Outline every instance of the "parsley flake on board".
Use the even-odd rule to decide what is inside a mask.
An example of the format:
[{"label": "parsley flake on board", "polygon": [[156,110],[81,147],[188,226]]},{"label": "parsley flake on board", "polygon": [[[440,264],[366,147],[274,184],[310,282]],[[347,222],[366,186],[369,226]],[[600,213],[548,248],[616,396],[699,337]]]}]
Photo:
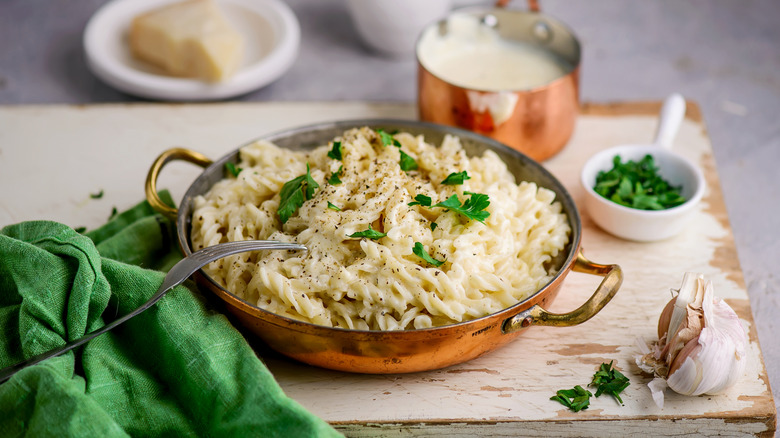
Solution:
[{"label": "parsley flake on board", "polygon": [[613,361],[608,364],[602,363],[599,370],[594,375],[592,381],[589,386],[597,387],[597,391],[595,395],[597,397],[604,393],[611,395],[622,405],[624,403],[618,394],[630,385],[629,379],[612,367]]},{"label": "parsley flake on board", "polygon": [[409,206],[420,205],[427,207],[430,207],[432,204],[432,198],[428,196],[420,194],[419,194],[414,197],[415,201],[408,203]]},{"label": "parsley flake on board", "polygon": [[400,166],[402,170],[406,172],[418,169],[418,165],[414,158],[410,156],[403,151],[399,149],[400,155]]},{"label": "parsley flake on board", "polygon": [[489,206],[490,203],[488,195],[484,194],[469,192],[463,192],[471,197],[462,204],[455,193],[449,198],[446,201],[435,204],[434,207],[441,207],[455,211],[471,219],[484,223],[486,218],[490,216],[490,213],[484,210]]},{"label": "parsley flake on board", "polygon": [[597,176],[594,191],[603,197],[624,206],[644,210],[661,210],[670,208],[683,204],[686,200],[680,193],[681,187],[673,186],[659,175],[659,170],[652,156],[648,154],[639,161],[628,160],[624,163],[618,154],[613,159],[613,168],[608,171],[600,171]]},{"label": "parsley flake on board", "polygon": [[332,148],[327,154],[328,157],[337,160],[341,161],[342,159],[342,143],[339,141],[334,141],[333,144]]},{"label": "parsley flake on board", "polygon": [[[605,394],[612,395],[622,406],[623,402],[618,394],[630,385],[628,378],[618,371],[612,368],[613,360],[609,364],[601,363],[599,370],[595,373],[589,386],[597,387],[595,397]],[[592,393],[578,385],[571,389],[557,391],[555,396],[551,397],[550,400],[557,401],[571,409],[572,411],[577,412],[588,407]]]},{"label": "parsley flake on board", "polygon": [[415,242],[413,249],[413,253],[428,263],[436,267],[438,267],[445,263],[444,261],[440,261],[435,259],[430,256],[424,248],[423,244],[419,242]]},{"label": "parsley flake on board", "polygon": [[311,199],[319,186],[311,176],[309,165],[307,162],[307,170],[306,174],[297,177],[285,183],[280,192],[280,202],[277,212],[283,225],[302,205],[305,201]]},{"label": "parsley flake on board", "polygon": [[550,400],[557,401],[575,412],[588,408],[592,394],[591,392],[583,388],[577,384],[574,388],[566,390],[567,389],[558,390],[555,396],[551,397]]},{"label": "parsley flake on board", "polygon": [[380,140],[385,147],[390,145],[395,146],[401,148],[401,143],[390,134],[381,129],[375,129],[380,138]]},{"label": "parsley flake on board", "polygon": [[375,230],[371,227],[370,223],[367,230],[362,231],[354,233],[347,237],[364,238],[368,238],[374,240],[376,240],[386,236],[386,234]]},{"label": "parsley flake on board", "polygon": [[239,173],[243,170],[240,168],[235,166],[235,164],[231,162],[227,162],[226,164],[225,162],[225,168],[229,174],[233,176],[234,177],[238,177]]},{"label": "parsley flake on board", "polygon": [[99,192],[92,194],[89,195],[91,199],[101,199],[104,195],[104,191],[101,189]]},{"label": "parsley flake on board", "polygon": [[342,173],[343,169],[343,165],[341,165],[337,171],[332,174],[328,180],[328,183],[332,185],[338,185],[342,183],[342,182],[339,177]]},{"label": "parsley flake on board", "polygon": [[447,185],[462,185],[465,180],[472,179],[468,175],[466,170],[461,172],[454,172],[448,175],[440,184]]},{"label": "parsley flake on board", "polygon": [[327,208],[336,211],[341,211],[342,209],[328,201],[327,204]]}]

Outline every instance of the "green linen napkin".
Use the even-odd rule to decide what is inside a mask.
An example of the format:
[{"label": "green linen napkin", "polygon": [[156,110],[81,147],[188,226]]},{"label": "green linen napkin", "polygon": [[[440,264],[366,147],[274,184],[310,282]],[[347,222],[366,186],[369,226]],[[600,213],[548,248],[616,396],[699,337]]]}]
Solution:
[{"label": "green linen napkin", "polygon": [[[226,317],[210,309],[191,281],[172,290],[152,308],[73,351],[21,371],[0,386],[0,436],[112,437],[117,436],[253,436],[274,437],[340,436],[334,429],[285,395],[270,373]],[[83,235],[62,224],[46,221],[30,221],[4,227],[0,234],[0,367],[4,367],[76,339],[137,308],[157,290],[167,269],[180,257],[173,241],[172,224],[144,203],[114,217],[102,227]]]}]

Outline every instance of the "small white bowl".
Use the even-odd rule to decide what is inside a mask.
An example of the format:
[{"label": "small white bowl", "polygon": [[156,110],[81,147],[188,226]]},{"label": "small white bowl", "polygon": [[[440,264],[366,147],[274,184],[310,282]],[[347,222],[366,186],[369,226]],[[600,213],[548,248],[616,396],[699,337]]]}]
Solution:
[{"label": "small white bowl", "polygon": [[[585,208],[598,226],[611,234],[624,239],[643,242],[657,241],[672,237],[683,230],[704,195],[706,184],[702,171],[689,160],[670,150],[671,142],[682,120],[685,110],[685,103],[683,97],[675,93],[666,101],[663,108],[655,143],[643,145],[624,145],[610,148],[597,153],[586,162],[581,173],[581,182],[585,190]],[[663,210],[641,210],[620,205],[603,197],[594,191],[598,172],[612,169],[614,156],[619,155],[624,162],[628,160],[638,161],[648,154],[654,158],[660,176],[674,186],[681,186],[681,195],[687,199],[685,203],[675,207]]]}]

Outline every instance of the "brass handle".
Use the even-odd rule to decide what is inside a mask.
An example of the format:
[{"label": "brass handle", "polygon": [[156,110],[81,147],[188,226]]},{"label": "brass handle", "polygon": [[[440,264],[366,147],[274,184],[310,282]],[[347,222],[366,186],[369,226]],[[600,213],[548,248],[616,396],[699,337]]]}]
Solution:
[{"label": "brass handle", "polygon": [[592,296],[580,307],[568,313],[560,314],[550,313],[537,304],[527,310],[505,320],[502,326],[502,332],[506,334],[526,328],[532,325],[566,327],[581,324],[597,314],[615,295],[622,284],[623,276],[620,266],[614,264],[606,265],[594,263],[586,258],[580,249],[572,271],[602,276],[604,278]]},{"label": "brass handle", "polygon": [[[536,13],[540,12],[540,8],[537,0],[528,0],[528,7],[530,12],[534,12]],[[495,8],[504,8],[508,6],[510,0],[497,0],[495,4]]]},{"label": "brass handle", "polygon": [[176,208],[171,207],[164,203],[158,195],[156,185],[159,174],[163,167],[168,163],[175,160],[183,160],[200,166],[206,168],[214,162],[198,152],[183,148],[173,148],[163,152],[153,163],[148,173],[145,184],[145,192],[147,200],[153,209],[175,222],[176,221],[178,212]]}]

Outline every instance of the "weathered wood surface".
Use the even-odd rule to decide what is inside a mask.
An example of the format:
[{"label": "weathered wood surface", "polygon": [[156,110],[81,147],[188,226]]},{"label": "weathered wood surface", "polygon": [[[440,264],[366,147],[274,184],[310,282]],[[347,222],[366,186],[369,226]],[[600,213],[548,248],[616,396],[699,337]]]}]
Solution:
[{"label": "weathered wood surface", "polygon": [[[621,264],[625,274],[624,284],[613,301],[592,320],[574,328],[532,328],[510,345],[470,362],[442,370],[406,375],[373,376],[343,373],[309,367],[261,350],[266,362],[288,395],[350,436],[625,436],[637,433],[659,436],[690,434],[736,436],[745,435],[774,436],[776,414],[729,223],[706,129],[694,104],[675,141],[675,149],[704,167],[709,188],[701,209],[683,235],[658,243],[634,243],[621,240],[599,230],[582,210],[584,254],[596,262]],[[27,219],[55,219],[73,226],[95,226],[105,221],[112,207],[127,208],[142,198],[144,176],[156,154],[172,146],[186,146],[217,158],[257,136],[288,127],[326,120],[374,117],[415,118],[413,105],[347,103],[291,103],[188,105],[129,105],[0,107],[0,226]],[[634,364],[636,338],[653,339],[658,316],[672,289],[679,287],[684,271],[701,272],[715,284],[715,292],[736,310],[750,335],[748,367],[736,387],[718,396],[684,397],[668,391],[664,409],[656,407],[645,384],[650,380]],[[654,136],[658,103],[584,105],[573,139],[562,153],[543,164],[567,186],[578,205],[583,205],[578,173],[585,160],[598,150],[622,143],[648,143]],[[612,361],[632,382],[623,395],[624,407],[607,397],[594,398],[589,409],[575,414],[548,398],[558,389],[587,384],[600,363]],[[549,311],[568,311],[578,306],[593,292],[600,278],[572,272]],[[175,163],[164,171],[159,184],[180,197],[200,169]],[[103,190],[104,198],[93,201],[88,194]]]}]

